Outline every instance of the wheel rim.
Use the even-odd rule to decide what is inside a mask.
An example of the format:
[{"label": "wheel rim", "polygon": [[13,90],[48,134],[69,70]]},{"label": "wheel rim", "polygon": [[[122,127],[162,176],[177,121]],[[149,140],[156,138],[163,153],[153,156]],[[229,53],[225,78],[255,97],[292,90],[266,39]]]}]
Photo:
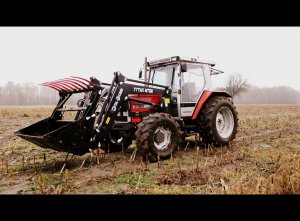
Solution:
[{"label": "wheel rim", "polygon": [[217,131],[219,135],[220,136],[225,139],[229,137],[232,133],[234,128],[234,118],[232,112],[229,108],[225,107],[222,107],[218,112],[216,118],[216,125]]},{"label": "wheel rim", "polygon": [[155,147],[159,150],[164,150],[168,147],[171,142],[171,135],[172,135],[171,131],[167,128],[167,129],[163,127],[159,127],[155,130],[153,140],[154,138],[154,143]]}]

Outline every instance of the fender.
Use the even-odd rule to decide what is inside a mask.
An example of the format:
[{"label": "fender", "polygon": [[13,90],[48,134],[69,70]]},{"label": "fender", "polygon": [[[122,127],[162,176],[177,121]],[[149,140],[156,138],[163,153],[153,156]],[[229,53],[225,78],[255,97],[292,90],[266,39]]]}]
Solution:
[{"label": "fender", "polygon": [[216,96],[220,96],[231,97],[227,92],[222,91],[218,91],[204,90],[200,98],[197,103],[192,116],[192,120],[195,120],[197,117],[201,109],[205,102],[209,100],[209,98]]}]

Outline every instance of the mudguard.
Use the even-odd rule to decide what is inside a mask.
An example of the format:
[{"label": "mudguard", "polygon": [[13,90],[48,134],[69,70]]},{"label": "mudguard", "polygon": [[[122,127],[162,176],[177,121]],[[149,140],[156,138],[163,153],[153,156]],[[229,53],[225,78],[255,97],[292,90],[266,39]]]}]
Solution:
[{"label": "mudguard", "polygon": [[193,120],[197,119],[198,115],[199,115],[200,111],[205,103],[207,101],[212,97],[216,96],[220,96],[231,97],[227,92],[222,91],[218,91],[204,90],[200,98],[197,103],[193,113],[192,116],[192,120]]}]

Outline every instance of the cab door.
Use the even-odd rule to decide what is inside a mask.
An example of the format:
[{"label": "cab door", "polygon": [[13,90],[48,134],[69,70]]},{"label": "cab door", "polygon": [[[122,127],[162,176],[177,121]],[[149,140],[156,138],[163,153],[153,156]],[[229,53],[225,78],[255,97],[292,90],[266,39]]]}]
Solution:
[{"label": "cab door", "polygon": [[196,104],[202,93],[206,83],[205,81],[203,65],[199,64],[187,63],[186,66],[185,70],[182,69],[180,82],[181,82],[181,92],[180,113],[182,118],[184,118],[191,117],[195,108]]},{"label": "cab door", "polygon": [[179,67],[180,67],[179,63],[176,63],[172,64],[156,67],[150,69],[149,76],[149,82],[152,83],[157,84],[164,85],[168,86],[171,90],[172,91],[171,95],[168,95],[167,97],[168,113],[176,117],[178,116],[178,101],[180,101],[180,96],[178,96],[178,90],[180,87],[179,83],[179,79],[178,77],[180,73],[179,71]]}]

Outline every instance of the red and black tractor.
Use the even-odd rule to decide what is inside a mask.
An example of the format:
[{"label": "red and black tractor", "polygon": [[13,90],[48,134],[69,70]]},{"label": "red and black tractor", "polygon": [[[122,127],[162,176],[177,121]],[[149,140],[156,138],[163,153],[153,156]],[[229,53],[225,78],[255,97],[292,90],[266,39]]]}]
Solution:
[{"label": "red and black tractor", "polygon": [[[225,92],[212,90],[211,76],[222,72],[214,68],[214,64],[210,62],[203,62],[196,59],[185,59],[177,56],[145,62],[144,73],[144,80],[128,79],[119,72],[115,72],[111,84],[101,82],[92,76],[89,80],[77,77],[66,78],[41,84],[59,91],[60,98],[51,116],[16,132],[17,135],[42,147],[82,155],[96,148],[106,149],[119,149],[128,147],[135,138],[137,146],[144,159],[148,159],[153,162],[157,160],[158,156],[162,159],[167,158],[176,151],[185,137],[196,133],[200,135],[203,143],[218,146],[228,145],[236,136],[238,124],[237,112],[230,95]],[[78,105],[68,107],[68,101],[72,100],[72,97],[76,99]],[[142,79],[142,70],[138,76]]]}]

